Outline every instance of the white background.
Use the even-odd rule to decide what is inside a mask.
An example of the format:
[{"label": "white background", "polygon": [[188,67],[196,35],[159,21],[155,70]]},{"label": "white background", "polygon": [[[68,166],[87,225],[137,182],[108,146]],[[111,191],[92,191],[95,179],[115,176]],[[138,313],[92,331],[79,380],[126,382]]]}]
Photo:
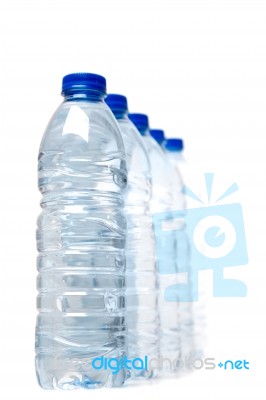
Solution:
[{"label": "white background", "polygon": [[[266,337],[265,316],[266,310],[265,219],[266,87],[266,2],[262,0],[17,0],[2,0],[0,7],[1,55],[0,93],[1,109],[0,155],[1,171],[0,200],[1,204],[0,255],[1,278],[0,351],[1,374],[0,386],[1,400],[19,399],[26,400],[105,398],[120,400],[137,398],[158,400],[164,397],[183,400],[265,399],[266,391],[265,345]],[[186,158],[191,165],[197,166],[197,172],[215,172],[216,191],[220,193],[236,180],[241,190],[227,201],[240,201],[243,208],[250,261],[248,265],[228,269],[227,275],[243,280],[248,285],[248,296],[243,299],[209,299],[208,355],[217,359],[247,359],[250,363],[250,371],[201,371],[177,380],[171,380],[115,390],[106,389],[89,392],[47,392],[39,388],[36,382],[34,368],[35,284],[36,272],[35,223],[39,208],[39,195],[36,182],[37,154],[43,131],[51,115],[61,100],[60,95],[61,78],[64,74],[78,71],[96,72],[107,77],[108,91],[127,94],[131,111],[148,113],[152,127],[164,128],[168,136],[183,136],[186,143]],[[203,283],[209,282],[208,291],[211,296],[211,277],[208,271],[200,277]]]}]

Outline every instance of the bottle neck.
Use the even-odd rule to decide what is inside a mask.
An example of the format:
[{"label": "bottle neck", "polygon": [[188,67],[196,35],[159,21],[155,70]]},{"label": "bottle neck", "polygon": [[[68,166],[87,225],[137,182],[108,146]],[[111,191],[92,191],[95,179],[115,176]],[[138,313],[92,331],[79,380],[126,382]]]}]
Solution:
[{"label": "bottle neck", "polygon": [[117,120],[128,119],[127,115],[128,115],[127,111],[123,110],[112,110],[112,112]]},{"label": "bottle neck", "polygon": [[139,133],[140,131],[141,136],[146,137],[150,136],[150,133],[148,128],[146,128],[138,127]]},{"label": "bottle neck", "polygon": [[91,90],[85,90],[79,91],[71,90],[67,90],[62,93],[62,95],[64,98],[64,102],[75,101],[85,101],[96,102],[100,102],[104,101],[105,93],[101,91]]},{"label": "bottle neck", "polygon": [[168,158],[174,162],[184,161],[184,159],[183,152],[181,151],[172,151],[166,150],[166,155],[167,153]]}]

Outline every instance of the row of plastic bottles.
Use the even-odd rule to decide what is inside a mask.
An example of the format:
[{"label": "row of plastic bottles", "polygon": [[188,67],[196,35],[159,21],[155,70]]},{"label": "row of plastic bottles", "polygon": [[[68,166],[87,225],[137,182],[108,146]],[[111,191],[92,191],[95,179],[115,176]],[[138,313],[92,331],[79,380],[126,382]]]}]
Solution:
[{"label": "row of plastic bottles", "polygon": [[[127,100],[124,96],[111,94],[106,97],[106,81],[102,76],[86,73],[77,73],[64,76],[62,86],[63,102],[53,115],[44,134],[39,153],[38,178],[42,211],[37,222],[38,272],[37,288],[39,292],[37,301],[38,313],[36,328],[36,371],[39,384],[45,389],[92,388],[106,386],[120,386],[127,380],[146,379],[170,372],[177,373],[179,360],[193,351],[193,312],[190,298],[191,284],[183,285],[183,301],[179,302],[178,277],[180,272],[189,272],[189,250],[183,220],[174,221],[170,214],[176,210],[185,212],[186,204],[182,193],[183,183],[179,172],[182,159],[182,142],[179,138],[165,140],[163,130],[149,130],[148,116],[141,114],[128,114]],[[156,228],[156,216],[160,217],[163,227]],[[173,222],[180,225],[173,230]]]}]

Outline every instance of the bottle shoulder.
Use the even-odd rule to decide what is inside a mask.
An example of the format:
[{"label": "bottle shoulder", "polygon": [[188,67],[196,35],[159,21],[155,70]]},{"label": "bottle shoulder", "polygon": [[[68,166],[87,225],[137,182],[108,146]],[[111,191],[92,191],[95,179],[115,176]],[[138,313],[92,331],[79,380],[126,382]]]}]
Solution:
[{"label": "bottle shoulder", "polygon": [[69,153],[80,155],[88,155],[101,156],[118,152],[124,157],[124,146],[120,131],[116,121],[110,110],[103,101],[96,102],[82,101],[66,101],[61,103],[52,116],[44,133],[40,148],[40,153],[54,151],[58,152]]},{"label": "bottle shoulder", "polygon": [[124,143],[128,168],[129,175],[131,171],[135,175],[139,175],[143,174],[150,177],[151,173],[151,167],[149,157],[145,145],[141,136],[129,119],[122,119],[118,121],[119,127],[121,131],[122,137]]},{"label": "bottle shoulder", "polygon": [[167,185],[170,178],[170,176],[172,172],[172,167],[164,152],[163,151],[156,141],[150,136],[144,136],[143,138],[148,155],[150,160],[152,175],[153,179],[158,180],[158,176],[161,180],[165,180],[165,185]]}]

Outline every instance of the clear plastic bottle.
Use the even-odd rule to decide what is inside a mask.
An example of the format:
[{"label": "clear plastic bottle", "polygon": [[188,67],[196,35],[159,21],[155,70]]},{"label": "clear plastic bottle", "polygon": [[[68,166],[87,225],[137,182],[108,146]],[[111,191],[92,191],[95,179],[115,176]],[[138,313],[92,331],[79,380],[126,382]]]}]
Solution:
[{"label": "clear plastic bottle", "polygon": [[[203,281],[198,289],[198,282],[194,283],[192,278],[188,289],[192,297],[191,305],[185,303],[182,305],[183,309],[183,318],[184,322],[187,321],[189,327],[190,325],[188,321],[193,319],[193,329],[188,331],[192,332],[193,337],[186,332],[185,326],[183,323],[182,333],[183,351],[184,357],[188,357],[188,353],[195,358],[202,357],[204,356],[204,349],[206,341],[206,289]],[[186,179],[190,181],[189,186],[193,183],[193,175],[188,166],[184,157],[184,141],[180,138],[172,138],[167,140],[163,144],[163,148],[165,149],[168,159],[178,172],[180,172],[182,176],[182,180],[185,179],[185,184],[187,184]],[[177,232],[179,236],[178,240],[180,257],[180,269],[184,271],[188,270],[188,272],[193,278],[193,272],[189,263],[189,252],[190,242],[185,230]],[[187,197],[186,201],[184,200],[185,208],[193,208],[195,203]],[[194,301],[193,293],[198,290],[199,292],[197,295],[198,300]]]},{"label": "clear plastic bottle", "polygon": [[[170,139],[165,139],[161,144],[163,149],[166,153],[169,161],[175,169],[180,177],[181,181],[182,189],[183,189],[187,176],[188,172],[187,171],[188,167],[187,169],[186,161],[183,154],[184,147],[184,143],[182,139],[178,138],[168,138]],[[186,203],[185,194],[183,193],[181,194],[184,199],[185,204],[184,205],[186,209]]]},{"label": "clear plastic bottle", "polygon": [[98,357],[122,359],[125,355],[125,254],[126,222],[123,211],[123,195],[127,182],[126,157],[121,134],[113,115],[103,100],[106,90],[105,78],[95,74],[78,73],[64,76],[62,88],[63,102],[52,117],[44,134],[39,153],[38,176],[39,189],[42,195],[41,205],[42,209],[37,225],[37,245],[39,253],[37,264],[39,273],[37,283],[39,293],[37,301],[38,313],[36,328],[36,371],[39,384],[43,389],[73,389],[81,387],[88,389],[105,386],[118,386],[124,383],[126,372],[123,367],[116,375],[109,369],[94,369],[93,360]]},{"label": "clear plastic bottle", "polygon": [[[168,288],[176,283],[177,274],[176,273],[175,250],[175,233],[166,227],[165,231],[156,228],[154,226],[156,242],[157,271],[159,290],[158,303],[159,307],[160,327],[160,365],[161,373],[175,372],[180,356],[179,322],[178,305],[176,301],[168,301],[166,295]],[[151,208],[154,222],[158,216],[163,218],[163,222],[168,223],[173,202],[173,196],[171,190],[172,168],[165,154],[159,145],[149,133],[149,128],[148,117],[143,114],[129,114],[129,117],[136,126],[143,138],[150,159],[152,176],[152,191]]]},{"label": "clear plastic bottle", "polygon": [[[159,320],[157,302],[157,290],[155,256],[155,244],[150,207],[151,191],[151,175],[149,159],[143,141],[136,128],[128,118],[127,98],[121,95],[109,94],[105,100],[117,119],[121,131],[127,157],[128,177],[128,185],[125,197],[125,212],[127,220],[126,271],[126,288],[128,335],[128,355],[130,359],[147,356],[149,360],[159,357]],[[146,378],[154,377],[157,373],[156,364],[155,368],[151,367],[146,370],[133,370],[129,371],[133,378],[139,377]]]},{"label": "clear plastic bottle", "polygon": [[179,278],[180,288],[177,292],[180,299],[179,305],[180,325],[181,357],[185,363],[193,357],[195,352],[194,343],[194,330],[193,291],[193,278],[191,274],[190,259],[190,248],[189,239],[186,232],[185,218],[186,208],[186,200],[184,192],[184,183],[183,178],[180,172],[180,165],[185,163],[183,156],[181,153],[183,149],[183,143],[182,139],[172,139],[166,139],[163,143],[163,148],[165,151],[168,159],[174,168],[172,184],[172,191],[174,195],[173,211],[177,211],[180,216],[178,229],[176,229],[176,248],[177,270]]}]

